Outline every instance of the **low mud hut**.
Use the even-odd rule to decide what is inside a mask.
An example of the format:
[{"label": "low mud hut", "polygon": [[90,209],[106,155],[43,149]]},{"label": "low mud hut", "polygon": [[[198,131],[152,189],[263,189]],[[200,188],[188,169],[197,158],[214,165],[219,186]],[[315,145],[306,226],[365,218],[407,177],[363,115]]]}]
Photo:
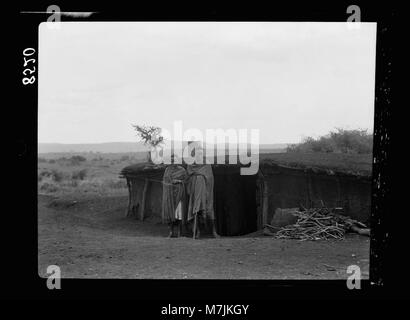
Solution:
[{"label": "low mud hut", "polygon": [[[277,208],[292,208],[302,205],[307,208],[323,205],[330,207],[338,207],[343,208],[344,214],[367,224],[370,216],[371,182],[371,155],[308,154],[285,153],[287,154],[260,154],[259,172],[255,175],[240,175],[240,165],[218,164],[212,165],[214,177],[214,208],[216,216],[218,233],[225,236],[241,235],[254,232],[263,228],[265,224],[270,223]],[[166,165],[156,165],[148,163],[140,163],[125,167],[121,172],[121,177],[126,179],[129,192],[129,200],[126,214],[141,219],[151,216],[161,217],[162,185],[162,180]]]}]

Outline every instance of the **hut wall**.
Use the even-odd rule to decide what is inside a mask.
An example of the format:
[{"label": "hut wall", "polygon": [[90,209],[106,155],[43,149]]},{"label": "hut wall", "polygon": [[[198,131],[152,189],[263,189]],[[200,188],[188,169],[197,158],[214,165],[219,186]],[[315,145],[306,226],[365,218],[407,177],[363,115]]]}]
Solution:
[{"label": "hut wall", "polygon": [[308,208],[314,206],[320,206],[322,200],[325,206],[332,207],[344,207],[346,214],[353,218],[368,224],[370,216],[371,184],[370,179],[359,178],[352,176],[331,175],[323,173],[316,173],[309,170],[298,170],[274,166],[261,168],[268,187],[269,203],[267,222],[270,222],[276,209],[297,207],[301,204]]},{"label": "hut wall", "polygon": [[161,218],[162,206],[162,183],[157,181],[151,181],[149,187],[147,191],[147,196],[145,212],[145,216],[148,217],[156,216],[160,218]]},{"label": "hut wall", "polygon": [[[144,219],[150,217],[157,217],[161,218],[162,194],[162,185],[160,181],[152,180],[148,179],[148,183],[145,198],[144,215]],[[135,217],[140,219],[141,215],[143,198],[143,193],[145,181],[145,178],[141,177],[129,177],[130,185],[130,206],[126,215]]]},{"label": "hut wall", "polygon": [[140,216],[142,199],[142,192],[144,184],[144,179],[138,178],[130,178],[129,181],[129,187],[130,201],[128,215],[138,217]]},{"label": "hut wall", "polygon": [[[225,167],[214,167],[215,187],[214,202],[218,228],[223,229],[223,234],[230,235],[238,234],[245,229],[244,224],[255,224],[260,229],[264,223],[270,222],[276,209],[297,207],[301,204],[308,207],[321,205],[321,200],[327,207],[344,207],[348,216],[368,224],[370,216],[371,180],[344,175],[331,175],[324,173],[270,165],[259,167],[268,192],[267,209],[263,210],[261,206],[263,201],[259,192],[264,192],[260,187],[256,176],[239,176],[239,172],[232,172],[238,170]],[[161,176],[164,172],[158,172],[154,180],[159,181],[150,181],[147,191],[145,203],[144,217],[156,217],[161,218],[162,192]],[[131,210],[130,215],[140,218],[144,180],[143,176],[130,178],[131,186]],[[262,212],[267,212],[262,224],[260,220]],[[245,214],[246,210],[253,214]],[[251,222],[246,219],[253,219]]]}]

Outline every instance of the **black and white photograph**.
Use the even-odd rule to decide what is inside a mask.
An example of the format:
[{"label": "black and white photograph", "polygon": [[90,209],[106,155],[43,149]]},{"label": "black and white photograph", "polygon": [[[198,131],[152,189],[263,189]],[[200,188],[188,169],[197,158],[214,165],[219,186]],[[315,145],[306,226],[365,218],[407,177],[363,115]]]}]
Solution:
[{"label": "black and white photograph", "polygon": [[[372,293],[389,284],[388,256],[392,216],[390,192],[391,108],[391,20],[394,10],[355,5],[335,7],[309,7],[269,14],[249,8],[249,18],[243,11],[211,9],[200,12],[158,9],[160,13],[87,7],[82,8],[52,4],[44,7],[20,6],[21,31],[19,35],[19,96],[25,109],[14,108],[21,130],[16,133],[17,162],[13,163],[15,201],[23,206],[12,218],[17,221],[3,225],[21,226],[20,250],[13,246],[12,253],[27,262],[17,264],[30,282],[24,295],[42,297],[116,296],[165,297],[153,312],[159,317],[246,316],[255,312],[256,306],[234,298],[280,296],[282,291],[306,289],[313,298],[315,285],[347,295]],[[190,297],[231,297],[231,303],[194,305],[172,303],[186,295]]]},{"label": "black and white photograph", "polygon": [[50,29],[45,22],[39,28],[38,173],[39,274],[46,276],[48,265],[59,265],[63,278],[226,279],[346,279],[348,265],[359,267],[364,280],[369,275],[369,230],[375,71],[376,24],[363,22],[356,30],[345,23],[203,22],[62,22],[58,29]]}]

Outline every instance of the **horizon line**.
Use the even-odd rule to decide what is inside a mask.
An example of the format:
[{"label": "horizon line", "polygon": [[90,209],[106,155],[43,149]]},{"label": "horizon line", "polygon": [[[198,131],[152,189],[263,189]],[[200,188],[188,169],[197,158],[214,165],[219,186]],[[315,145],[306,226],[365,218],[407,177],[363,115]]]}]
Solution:
[{"label": "horizon line", "polygon": [[[76,145],[95,144],[100,144],[119,143],[139,143],[144,144],[144,142],[140,141],[115,141],[95,142],[48,142],[42,142],[38,141],[37,144],[57,144],[68,145],[68,144],[72,145]],[[271,142],[269,143],[259,143],[259,145],[268,144],[286,144],[299,143],[297,142]],[[188,142],[188,140],[170,140],[173,141]]]},{"label": "horizon line", "polygon": [[36,143],[41,144],[39,143],[46,144],[95,144],[112,143],[138,143],[141,141],[113,141],[95,142],[41,142],[39,141]]}]

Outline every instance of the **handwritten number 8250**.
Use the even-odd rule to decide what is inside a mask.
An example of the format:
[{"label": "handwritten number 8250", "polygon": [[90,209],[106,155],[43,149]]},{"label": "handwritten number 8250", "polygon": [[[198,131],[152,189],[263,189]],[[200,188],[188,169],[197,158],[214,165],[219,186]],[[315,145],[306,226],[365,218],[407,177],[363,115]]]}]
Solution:
[{"label": "handwritten number 8250", "polygon": [[[34,83],[36,79],[34,75],[33,75],[29,77],[27,76],[35,73],[36,69],[34,65],[30,67],[33,69],[28,68],[24,69],[23,74],[25,76],[22,80],[22,83],[25,85]],[[24,58],[23,56],[24,62],[24,67],[30,66],[28,65],[31,63],[35,64],[34,63],[37,61],[33,58],[28,59],[28,57],[29,57],[35,53],[35,49],[31,48],[26,48],[23,52]]]}]

